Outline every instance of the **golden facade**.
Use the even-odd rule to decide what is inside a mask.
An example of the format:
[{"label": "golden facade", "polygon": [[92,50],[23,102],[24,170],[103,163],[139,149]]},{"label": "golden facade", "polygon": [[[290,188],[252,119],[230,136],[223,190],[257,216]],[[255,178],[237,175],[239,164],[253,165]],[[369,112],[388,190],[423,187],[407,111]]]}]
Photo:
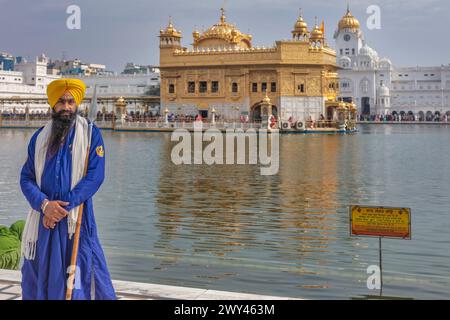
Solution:
[{"label": "golden facade", "polygon": [[235,119],[247,114],[251,120],[259,120],[261,112],[261,103],[266,92],[273,105],[273,113],[283,120],[291,119],[303,121],[309,118],[315,120],[327,113],[327,106],[335,102],[339,92],[336,59],[336,54],[326,43],[324,26],[316,24],[310,32],[306,23],[300,14],[291,33],[292,40],[276,40],[274,47],[269,48],[252,46],[252,36],[241,32],[232,24],[227,23],[224,9],[218,23],[203,32],[193,31],[193,47],[189,49],[181,45],[182,34],[170,21],[168,26],[160,31],[161,105],[163,109],[175,114],[184,115],[188,114],[193,115],[200,113],[205,117],[210,117],[212,108],[216,110],[216,114],[223,119]]}]

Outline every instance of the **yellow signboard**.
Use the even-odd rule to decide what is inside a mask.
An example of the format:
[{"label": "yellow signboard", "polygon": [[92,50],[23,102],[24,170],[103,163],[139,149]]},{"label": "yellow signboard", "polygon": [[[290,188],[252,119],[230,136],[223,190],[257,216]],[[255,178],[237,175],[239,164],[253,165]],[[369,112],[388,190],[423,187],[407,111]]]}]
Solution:
[{"label": "yellow signboard", "polygon": [[354,205],[349,207],[350,219],[350,234],[356,236],[369,236],[394,238],[411,239],[411,212],[410,208],[375,207],[369,206],[360,206]]}]

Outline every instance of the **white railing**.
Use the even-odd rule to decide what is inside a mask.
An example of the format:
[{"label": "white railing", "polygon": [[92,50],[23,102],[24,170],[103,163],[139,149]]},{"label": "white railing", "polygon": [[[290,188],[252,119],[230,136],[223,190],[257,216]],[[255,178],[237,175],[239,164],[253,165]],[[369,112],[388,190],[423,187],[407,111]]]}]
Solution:
[{"label": "white railing", "polygon": [[[195,122],[167,122],[163,121],[133,122],[123,122],[117,121],[115,124],[115,128],[120,129],[136,129],[143,128],[141,129],[164,128],[177,129],[182,128],[190,130],[194,129]],[[250,128],[260,128],[262,124],[258,123],[229,122],[220,121],[214,124],[210,122],[202,122],[202,128],[205,130],[212,128],[221,129],[241,129],[246,130]],[[111,121],[110,124],[111,127]]]},{"label": "white railing", "polygon": [[[110,128],[125,129],[165,129],[163,128],[173,129],[184,128],[190,130],[194,129],[195,122],[189,121],[171,121],[167,122],[163,120],[140,121],[126,121],[116,120],[114,124],[111,120],[97,121],[94,123],[100,128],[105,128],[112,129]],[[202,128],[205,130],[212,128],[223,130],[228,129],[241,129],[245,130],[253,128],[257,129],[261,128],[261,122],[248,122],[232,121],[228,122],[221,120],[214,123],[207,121],[202,121]],[[32,128],[44,126],[50,119],[33,120],[15,119],[4,119],[0,119],[0,127],[28,127]]]}]

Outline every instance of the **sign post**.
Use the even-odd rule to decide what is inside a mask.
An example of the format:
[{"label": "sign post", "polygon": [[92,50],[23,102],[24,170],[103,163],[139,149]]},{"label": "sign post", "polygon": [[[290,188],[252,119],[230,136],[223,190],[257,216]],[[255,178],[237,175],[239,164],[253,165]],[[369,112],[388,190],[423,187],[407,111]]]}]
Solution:
[{"label": "sign post", "polygon": [[380,277],[380,296],[382,296],[383,283],[382,268],[382,246],[381,241],[382,237],[379,237],[379,259]]},{"label": "sign post", "polygon": [[388,238],[410,240],[411,238],[411,208],[390,207],[366,206],[352,205],[349,207],[350,231],[350,236],[358,236],[379,237],[379,258],[380,280],[380,297],[382,294],[383,283],[382,270],[382,238]]}]

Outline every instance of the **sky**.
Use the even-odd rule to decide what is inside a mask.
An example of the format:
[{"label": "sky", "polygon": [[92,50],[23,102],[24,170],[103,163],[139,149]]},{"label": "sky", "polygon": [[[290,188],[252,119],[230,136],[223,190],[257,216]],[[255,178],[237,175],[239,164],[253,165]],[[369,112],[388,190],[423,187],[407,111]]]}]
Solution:
[{"label": "sky", "polygon": [[[345,14],[348,2],[352,13],[360,21],[367,43],[379,53],[380,57],[387,57],[397,66],[437,66],[450,64],[450,0],[317,0],[311,1],[295,0],[142,0],[0,0],[0,50],[30,59],[42,53],[52,58],[80,59],[84,62],[105,64],[108,70],[121,72],[127,62],[148,65],[159,65],[159,30],[167,26],[170,15],[176,29],[181,30],[183,36],[182,45],[191,48],[192,32],[195,28],[206,29],[219,21],[221,6],[225,7],[227,22],[235,23],[241,32],[253,34],[253,46],[272,46],[276,40],[289,39],[300,9],[309,27],[313,27],[316,15],[320,23],[324,19],[327,40],[331,48],[335,46],[333,36],[340,18]],[[370,5],[378,5],[381,10],[381,30],[368,30],[366,23],[370,15],[365,12]],[[81,11],[81,30],[70,30],[65,26],[70,14],[65,12],[70,5],[78,5]]]}]

